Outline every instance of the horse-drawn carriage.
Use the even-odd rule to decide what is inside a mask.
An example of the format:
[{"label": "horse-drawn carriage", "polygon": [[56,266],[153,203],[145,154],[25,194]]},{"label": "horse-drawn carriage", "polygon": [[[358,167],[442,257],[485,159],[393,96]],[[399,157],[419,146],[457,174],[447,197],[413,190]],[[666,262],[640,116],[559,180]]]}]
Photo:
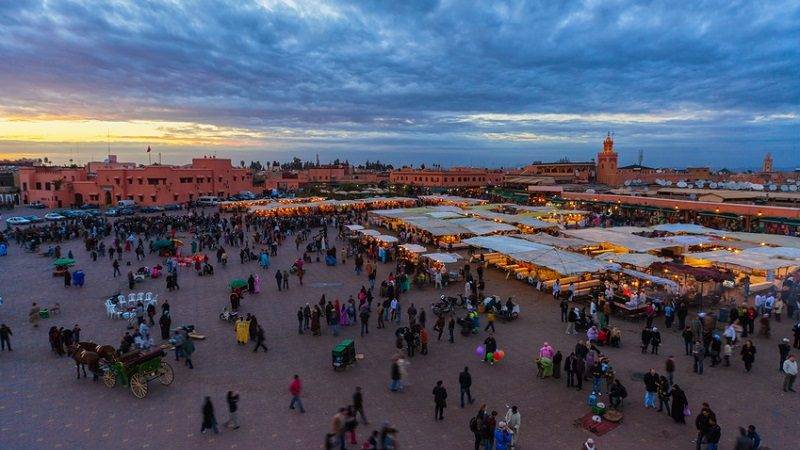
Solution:
[{"label": "horse-drawn carriage", "polygon": [[137,351],[125,354],[104,366],[103,383],[109,388],[114,387],[118,382],[125,386],[129,386],[132,395],[140,399],[144,398],[149,390],[148,383],[157,379],[164,386],[170,385],[174,379],[174,373],[172,367],[162,359],[165,354],[162,348],[150,351]]}]

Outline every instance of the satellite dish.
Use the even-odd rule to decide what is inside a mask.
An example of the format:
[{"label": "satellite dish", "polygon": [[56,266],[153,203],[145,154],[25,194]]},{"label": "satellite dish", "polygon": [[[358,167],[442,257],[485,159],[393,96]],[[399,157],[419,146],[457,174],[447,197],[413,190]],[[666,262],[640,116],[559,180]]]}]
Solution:
[{"label": "satellite dish", "polygon": [[762,191],[764,190],[764,186],[760,184],[754,184],[753,187],[754,190],[758,191]]},{"label": "satellite dish", "polygon": [[667,181],[666,182],[666,186],[672,186],[673,184],[673,182],[669,180]]},{"label": "satellite dish", "polygon": [[710,188],[712,189],[716,189],[718,188],[718,184],[715,182],[711,182],[709,185]]},{"label": "satellite dish", "polygon": [[627,187],[631,185],[631,181],[629,180],[625,180],[623,185]]},{"label": "satellite dish", "polygon": [[700,180],[698,180],[695,182],[695,186],[702,189],[704,186],[705,185],[704,181]]},{"label": "satellite dish", "polygon": [[769,190],[772,191],[776,191],[777,189],[777,185],[772,184],[770,185],[769,186]]},{"label": "satellite dish", "polygon": [[784,192],[788,192],[788,190],[789,190],[787,185],[781,185],[780,188],[781,191]]},{"label": "satellite dish", "polygon": [[797,185],[790,185],[788,187],[791,192],[796,192],[798,189]]},{"label": "satellite dish", "polygon": [[789,178],[785,181],[789,183],[794,183],[796,180],[792,178]]},{"label": "satellite dish", "polygon": [[597,192],[593,189],[588,189],[584,192],[591,194],[593,194]]},{"label": "satellite dish", "polygon": [[677,183],[677,187],[682,188],[686,188],[688,186],[686,182],[682,181],[680,181]]}]

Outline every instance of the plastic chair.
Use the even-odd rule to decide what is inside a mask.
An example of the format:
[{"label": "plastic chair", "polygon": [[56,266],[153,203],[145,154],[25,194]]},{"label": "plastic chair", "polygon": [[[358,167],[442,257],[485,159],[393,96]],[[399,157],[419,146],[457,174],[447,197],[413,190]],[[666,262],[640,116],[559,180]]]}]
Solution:
[{"label": "plastic chair", "polygon": [[136,303],[136,294],[134,293],[129,293],[128,298],[128,302],[134,304]]},{"label": "plastic chair", "polygon": [[153,297],[153,293],[151,292],[147,292],[144,297],[146,302],[150,303],[151,302]]},{"label": "plastic chair", "polygon": [[124,302],[126,297],[125,296],[124,294],[119,294],[121,295],[118,295],[117,299],[120,303]]},{"label": "plastic chair", "polygon": [[144,302],[144,294],[143,292],[139,292],[137,295],[136,300],[138,302]]}]

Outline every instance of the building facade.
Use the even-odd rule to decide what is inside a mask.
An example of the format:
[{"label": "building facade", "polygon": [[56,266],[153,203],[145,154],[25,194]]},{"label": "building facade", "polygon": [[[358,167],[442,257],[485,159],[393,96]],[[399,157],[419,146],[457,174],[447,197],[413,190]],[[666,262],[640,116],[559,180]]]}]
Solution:
[{"label": "building facade", "polygon": [[492,186],[502,185],[505,176],[504,171],[479,168],[465,168],[459,167],[447,169],[416,169],[408,167],[404,167],[400,169],[391,171],[389,175],[389,182],[393,184],[401,184],[432,188],[458,188]]},{"label": "building facade", "polygon": [[253,190],[253,179],[250,170],[233,166],[230,159],[206,158],[195,158],[189,166],[166,166],[162,165],[138,166],[132,163],[119,163],[113,156],[103,163],[90,163],[83,167],[73,168],[37,166],[18,169],[22,204],[40,203],[52,208],[77,207],[87,203],[108,206],[114,205],[121,200],[132,200],[141,205],[160,205],[174,203],[184,203],[195,200],[202,196],[214,196],[225,198],[243,191]]}]

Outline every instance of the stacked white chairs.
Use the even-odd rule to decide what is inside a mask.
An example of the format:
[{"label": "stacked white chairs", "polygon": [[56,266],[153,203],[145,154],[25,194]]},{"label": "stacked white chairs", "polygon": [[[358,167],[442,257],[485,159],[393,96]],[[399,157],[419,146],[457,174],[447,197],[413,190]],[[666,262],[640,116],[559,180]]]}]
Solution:
[{"label": "stacked white chairs", "polygon": [[138,302],[144,302],[144,294],[143,292],[139,292],[137,295],[136,300]]},{"label": "stacked white chairs", "polygon": [[144,301],[149,304],[150,303],[152,303],[153,297],[153,296],[152,292],[147,292],[144,297]]},{"label": "stacked white chairs", "polygon": [[134,304],[135,304],[136,300],[136,294],[134,293],[129,293],[128,298],[128,302]]}]

